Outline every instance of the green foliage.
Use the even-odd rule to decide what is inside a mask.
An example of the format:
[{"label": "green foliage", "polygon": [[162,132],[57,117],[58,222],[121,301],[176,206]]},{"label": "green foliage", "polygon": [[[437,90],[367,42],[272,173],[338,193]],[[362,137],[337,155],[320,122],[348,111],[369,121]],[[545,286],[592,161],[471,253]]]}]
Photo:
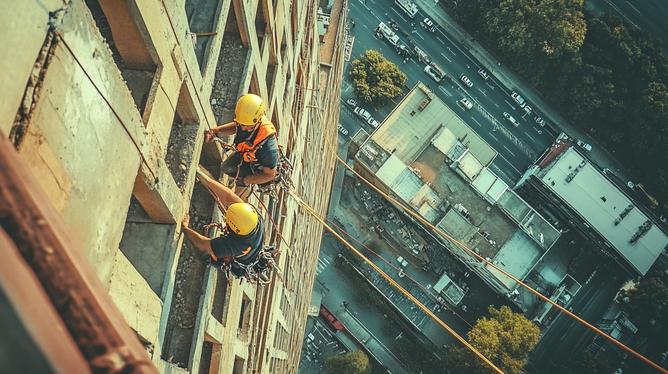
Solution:
[{"label": "green foliage", "polygon": [[557,362],[551,362],[546,374],[608,374],[613,372],[613,370],[608,362],[609,361],[599,361],[587,350],[583,350],[578,356],[574,357],[567,356],[564,360]]},{"label": "green foliage", "polygon": [[633,321],[640,324],[646,324],[653,320],[657,321],[661,319],[665,304],[668,303],[668,289],[659,278],[650,278],[640,282],[634,287],[627,291],[620,292],[618,299]]},{"label": "green foliage", "polygon": [[356,351],[350,352],[344,355],[328,357],[325,361],[328,373],[339,373],[362,374],[368,374],[372,371],[370,365],[368,358],[363,351]]},{"label": "green foliage", "polygon": [[359,59],[352,62],[353,67],[347,75],[353,84],[354,88],[353,92],[357,99],[362,104],[369,104],[376,108],[380,107],[388,103],[392,99],[400,95],[407,78],[405,74],[399,70],[397,66],[383,57],[380,53],[374,50],[369,50],[363,55],[361,55]]},{"label": "green foliage", "polygon": [[668,153],[661,146],[668,143],[668,58],[662,54],[662,42],[624,20],[607,12],[596,18],[585,18],[582,0],[479,0],[481,1],[440,2],[456,20],[467,25],[481,42],[501,56],[504,62],[529,82],[550,102],[561,109],[572,121],[625,164],[645,186],[646,190],[662,203],[668,202]]},{"label": "green foliage", "polygon": [[[508,307],[503,306],[498,310],[490,306],[489,311],[492,318],[482,318],[478,320],[476,325],[468,334],[468,339],[470,344],[503,372],[509,374],[522,373],[522,367],[526,364],[528,354],[538,342],[540,333],[539,328],[521,314],[513,313]],[[454,348],[449,351],[446,357],[447,364],[457,373],[491,373],[495,372],[489,365],[477,357],[466,348]]]},{"label": "green foliage", "polygon": [[410,333],[404,333],[401,338],[395,341],[392,347],[392,351],[396,356],[405,368],[414,373],[433,374],[439,374],[443,373],[443,365],[433,353],[434,349],[433,345],[425,343]]}]

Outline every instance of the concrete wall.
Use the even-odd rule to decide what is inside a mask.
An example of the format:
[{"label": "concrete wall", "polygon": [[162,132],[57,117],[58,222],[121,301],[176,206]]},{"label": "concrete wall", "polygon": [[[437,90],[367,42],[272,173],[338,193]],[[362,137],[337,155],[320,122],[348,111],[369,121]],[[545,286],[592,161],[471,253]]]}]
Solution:
[{"label": "concrete wall", "polygon": [[[197,310],[188,360],[180,366],[163,357],[180,285],[180,267],[186,254],[178,225],[189,210],[219,220],[212,203],[207,208],[193,198],[195,168],[204,149],[207,164],[214,166],[224,158],[218,147],[202,145],[203,131],[231,119],[233,105],[239,95],[251,91],[266,99],[268,116],[279,128],[279,140],[295,167],[291,177],[296,190],[317,212],[326,213],[335,163],[327,141],[336,145],[345,17],[340,15],[338,25],[330,25],[322,70],[315,1],[281,1],[199,0],[168,2],[148,0],[121,1],[49,0],[38,2],[7,2],[0,13],[0,81],[5,92],[0,107],[0,134],[11,139],[73,234],[130,326],[137,331],[157,367],[164,372],[197,371],[203,364],[222,374],[240,370],[297,372],[322,229],[311,217],[303,213],[284,188],[278,190],[278,200],[262,196],[267,212],[254,197],[250,201],[277,223],[266,227],[268,239],[282,251],[278,261],[284,277],[274,277],[272,285],[260,287],[236,280],[227,287],[222,321],[212,317],[219,275],[207,270],[195,299]],[[212,10],[207,30],[201,30],[185,10],[208,5]],[[221,88],[232,93],[223,109],[211,104],[213,93]],[[233,53],[240,57],[233,66],[221,66]],[[202,353],[205,340],[215,347],[209,357]],[[240,318],[248,332],[237,334]],[[341,12],[345,2],[336,1],[335,11]],[[230,51],[229,40],[241,42]],[[245,299],[250,309],[241,310]],[[214,35],[194,36],[205,31]]]}]

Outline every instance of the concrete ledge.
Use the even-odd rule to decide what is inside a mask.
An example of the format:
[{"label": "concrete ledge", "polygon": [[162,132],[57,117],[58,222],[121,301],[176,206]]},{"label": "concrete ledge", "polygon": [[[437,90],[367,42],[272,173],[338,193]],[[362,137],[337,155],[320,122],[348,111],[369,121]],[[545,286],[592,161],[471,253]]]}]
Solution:
[{"label": "concrete ledge", "polygon": [[120,311],[128,325],[134,329],[141,337],[147,340],[155,345],[158,339],[157,333],[160,322],[160,315],[162,311],[162,303],[158,297],[143,277],[137,271],[125,256],[122,251],[118,250],[115,257],[114,265],[109,283],[109,295]]}]

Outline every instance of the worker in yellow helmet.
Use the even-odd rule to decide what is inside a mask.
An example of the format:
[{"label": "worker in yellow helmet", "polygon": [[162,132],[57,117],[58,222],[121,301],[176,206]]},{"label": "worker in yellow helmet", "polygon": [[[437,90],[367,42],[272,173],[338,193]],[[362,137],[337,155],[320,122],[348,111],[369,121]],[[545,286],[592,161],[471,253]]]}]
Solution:
[{"label": "worker in yellow helmet", "polygon": [[250,265],[257,261],[263,246],[264,234],[262,220],[253,206],[245,202],[232,191],[217,181],[200,167],[197,173],[197,177],[204,186],[214,193],[227,208],[226,213],[226,224],[223,236],[211,240],[188,227],[189,216],[182,223],[182,231],[197,249],[208,254],[207,259],[217,268],[231,263],[233,273],[238,276],[244,272],[238,265]]},{"label": "worker in yellow helmet", "polygon": [[235,193],[239,195],[251,184],[261,185],[273,181],[277,174],[277,167],[279,159],[277,139],[277,132],[274,126],[265,115],[265,104],[262,98],[253,94],[246,94],[238,100],[235,111],[235,118],[233,122],[221,125],[205,133],[205,142],[211,142],[217,135],[235,135],[234,142],[235,153],[229,156],[221,166],[222,172],[235,179],[236,183]]}]

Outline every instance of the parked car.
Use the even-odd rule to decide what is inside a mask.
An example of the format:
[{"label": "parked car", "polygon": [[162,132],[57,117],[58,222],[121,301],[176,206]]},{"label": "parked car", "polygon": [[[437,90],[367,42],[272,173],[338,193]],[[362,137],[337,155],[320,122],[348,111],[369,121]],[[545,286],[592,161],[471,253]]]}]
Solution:
[{"label": "parked car", "polygon": [[370,125],[374,128],[376,128],[378,127],[380,123],[372,117],[367,121],[369,125]]},{"label": "parked car", "polygon": [[439,83],[442,79],[441,75],[438,73],[436,69],[435,69],[431,66],[428,65],[424,67],[424,72],[434,80]]},{"label": "parked car", "polygon": [[478,73],[486,82],[490,77],[489,73],[485,70],[481,68],[478,71]]},{"label": "parked car", "polygon": [[515,127],[517,127],[519,126],[519,122],[512,116],[509,113],[505,112],[503,113],[503,117]]},{"label": "parked car", "polygon": [[467,109],[471,109],[473,105],[472,104],[467,98],[462,98],[460,101],[463,106]]},{"label": "parked car", "polygon": [[339,132],[344,135],[347,136],[348,134],[348,130],[343,127],[343,126],[339,124],[338,127]]},{"label": "parked car", "polygon": [[431,18],[426,17],[422,22],[426,29],[430,31],[431,32],[435,32],[436,28],[435,25],[432,20],[429,19]]},{"label": "parked car", "polygon": [[588,152],[589,152],[592,150],[592,146],[587,143],[584,142],[578,139],[575,139],[577,145],[581,147]]},{"label": "parked car", "polygon": [[527,104],[524,98],[516,92],[514,90],[511,95],[512,98],[519,104],[520,108],[525,108],[523,107]]},{"label": "parked car", "polygon": [[459,78],[466,86],[470,88],[473,87],[473,84],[468,77],[467,77],[463,74],[462,73],[459,77]]},{"label": "parked car", "polygon": [[356,108],[358,104],[357,103],[355,99],[351,98],[347,99],[346,103],[351,106],[351,107]]},{"label": "parked car", "polygon": [[354,109],[354,113],[361,117],[364,121],[368,121],[371,117],[370,113],[359,106]]}]

